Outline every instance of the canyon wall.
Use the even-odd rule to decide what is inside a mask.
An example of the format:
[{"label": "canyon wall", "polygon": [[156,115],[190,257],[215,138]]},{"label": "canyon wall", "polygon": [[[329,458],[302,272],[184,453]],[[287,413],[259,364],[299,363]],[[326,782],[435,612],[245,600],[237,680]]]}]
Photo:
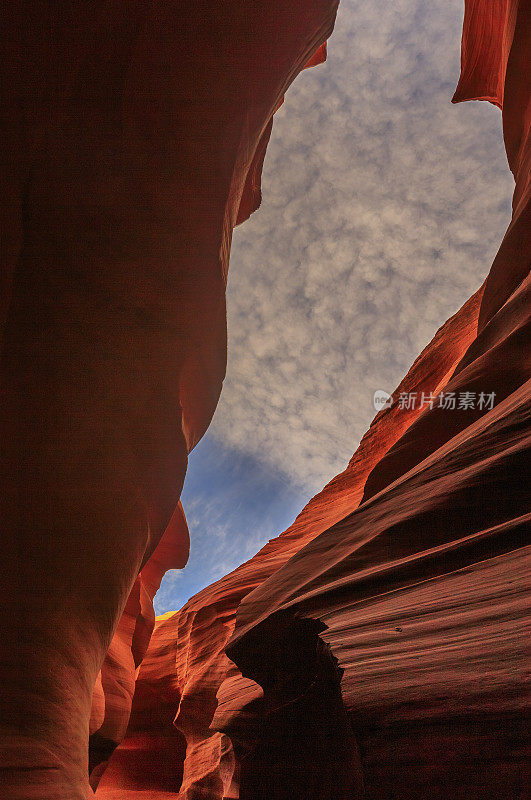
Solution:
[{"label": "canyon wall", "polygon": [[0,759],[5,800],[80,800],[90,794],[88,738],[92,733],[90,760],[94,783],[114,746],[125,733],[136,672],[154,627],[152,599],[165,569],[186,564],[189,537],[179,500],[189,452],[207,428],[219,397],[226,364],[225,288],[233,226],[247,218],[260,202],[260,173],[274,112],[291,82],[306,64],[319,63],[334,22],[337,0],[316,0],[296,6],[285,0],[239,2],[189,1],[58,3],[9,1],[3,10],[1,127],[3,144],[1,188],[3,269],[0,275],[1,379],[2,582],[1,615],[6,624],[0,642]]},{"label": "canyon wall", "polygon": [[[306,506],[290,528],[267,544],[255,557],[195,596],[178,612],[158,621],[137,681],[130,729],[125,740],[115,753],[99,785],[97,795],[107,798],[128,797],[126,790],[159,790],[159,778],[155,771],[146,770],[140,781],[135,766],[135,752],[150,747],[158,753],[169,743],[167,757],[171,762],[176,728],[181,732],[187,744],[181,798],[224,797],[232,781],[233,749],[228,738],[210,728],[217,708],[216,694],[225,678],[236,687],[234,696],[242,703],[260,694],[254,682],[243,680],[223,651],[234,629],[237,610],[244,597],[277,571],[306,544],[354,510],[360,502],[365,482],[372,469],[421,412],[418,408],[402,408],[396,402],[391,409],[379,413],[344,472],[337,476]],[[482,294],[481,288],[441,329],[415,363],[394,394],[414,392],[436,393],[474,338]],[[160,727],[155,709],[169,704],[168,681],[172,686],[174,714],[168,716],[165,726]],[[141,719],[144,725],[139,743],[135,731]],[[150,698],[152,721],[146,710],[146,697]],[[178,794],[179,783],[172,790]]]},{"label": "canyon wall", "polygon": [[[423,410],[368,474],[359,506],[309,543],[243,600],[238,609],[236,629],[225,651],[248,679],[253,679],[265,689],[261,707],[241,708],[237,686],[221,687],[215,725],[252,747],[242,751],[240,798],[287,798],[290,793],[308,798],[334,797],[327,783],[310,783],[306,775],[295,776],[279,756],[283,742],[264,747],[256,729],[273,721],[282,732],[287,700],[303,702],[284,654],[299,652],[308,620],[312,620],[342,672],[341,695],[360,749],[363,777],[358,790],[367,798],[449,798],[524,798],[526,794],[526,621],[529,598],[527,531],[530,523],[528,487],[531,383],[529,377],[530,153],[530,5],[507,2],[498,4],[469,3],[466,8],[462,53],[462,74],[454,99],[490,99],[502,108],[505,145],[515,184],[512,220],[484,286],[474,336],[436,391],[447,398],[495,397],[492,409],[428,400]],[[299,735],[310,753],[312,729],[299,726]]]},{"label": "canyon wall", "polygon": [[[487,99],[501,107],[508,162],[516,180],[511,223],[483,287],[441,328],[393,394],[394,404],[378,414],[347,468],[307,505],[290,528],[237,570],[196,595],[178,612],[155,622],[151,602],[166,569],[186,564],[189,534],[179,499],[189,452],[207,428],[221,390],[226,358],[225,289],[233,225],[246,219],[260,202],[260,174],[274,114],[287,87],[304,66],[320,62],[336,16],[336,0],[230,2],[80,3],[11,2],[5,8],[2,105],[3,134],[1,320],[3,585],[0,648],[0,759],[5,800],[80,800],[91,795],[118,800],[308,798],[463,798],[523,798],[523,699],[524,527],[529,521],[523,495],[529,425],[528,320],[530,202],[529,5],[515,0],[466,0],[461,76],[454,100]],[[400,403],[410,392],[430,398],[422,410]],[[483,397],[482,405],[459,406],[467,396]],[[457,398],[455,409],[441,404],[440,396]]]},{"label": "canyon wall", "polygon": [[[462,43],[462,74],[453,100],[488,99],[502,108],[505,145],[516,183],[511,223],[483,287],[441,328],[393,394],[393,403],[376,416],[347,468],[307,505],[290,528],[239,568],[193,597],[180,611],[159,620],[138,677],[130,727],[100,780],[97,797],[131,800],[142,797],[193,800],[367,797],[375,800],[425,798],[524,798],[524,622],[526,596],[524,531],[530,520],[524,492],[529,436],[529,369],[525,348],[528,342],[530,154],[529,137],[529,11],[527,5],[505,0],[499,3],[467,2]],[[412,395],[427,398],[421,410],[400,399]]]}]

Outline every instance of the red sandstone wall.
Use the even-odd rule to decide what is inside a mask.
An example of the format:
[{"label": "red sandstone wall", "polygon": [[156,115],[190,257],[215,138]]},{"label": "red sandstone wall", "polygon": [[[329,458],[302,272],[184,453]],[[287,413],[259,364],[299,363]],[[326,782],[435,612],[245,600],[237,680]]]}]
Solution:
[{"label": "red sandstone wall", "polygon": [[[225,677],[234,674],[234,668],[224,654],[224,648],[232,633],[237,609],[243,598],[279,569],[308,542],[356,508],[361,498],[365,481],[372,468],[418,414],[418,410],[400,409],[397,403],[392,409],[377,416],[347,468],[310,502],[287,531],[267,544],[254,558],[194,597],[178,612],[161,622],[155,632],[137,683],[137,692],[154,691],[154,706],[165,699],[158,693],[165,684],[158,679],[151,685],[156,668],[152,661],[158,651],[158,639],[173,638],[175,662],[168,665],[178,688],[175,725],[186,737],[188,747],[184,768],[183,798],[193,797],[202,790],[213,792],[212,797],[222,797],[223,762],[232,756],[223,751],[231,746],[210,728],[217,704],[216,694]],[[435,392],[460,359],[474,335],[481,297],[480,290],[436,335],[393,395],[397,398],[402,391]],[[113,778],[114,770],[122,777],[121,761],[123,749],[119,748],[100,784],[98,795],[114,797],[113,788],[124,785]],[[154,742],[174,733],[168,729],[150,731]],[[158,787],[157,774],[144,777],[153,789]],[[132,715],[134,725],[136,697]]]},{"label": "red sandstone wall", "polygon": [[[529,463],[531,388],[527,350],[529,339],[530,192],[529,97],[529,6],[509,4],[504,19],[512,21],[492,52],[493,41],[480,38],[490,27],[492,5],[487,3],[483,19],[477,2],[465,17],[463,72],[456,99],[489,97],[502,106],[506,147],[516,183],[512,220],[485,285],[476,335],[443,385],[445,392],[495,392],[497,405],[487,413],[447,412],[437,406],[426,409],[383,456],[368,476],[360,506],[300,550],[289,562],[244,599],[238,610],[236,630],[226,650],[246,675],[267,686],[268,669],[275,669],[274,652],[292,641],[279,614],[315,620],[327,627],[321,634],[343,669],[342,696],[361,746],[366,798],[378,798],[437,798],[526,797],[525,720],[527,711],[525,619],[529,601],[527,532],[531,518],[525,484]],[[239,738],[245,713],[221,686],[217,725],[229,731],[240,723]],[[494,98],[489,90],[499,74],[501,89]],[[269,754],[253,767],[267,773]],[[240,798],[250,797],[242,784]]]},{"label": "red sandstone wall", "polygon": [[29,3],[13,0],[5,4],[2,43],[2,238],[4,261],[0,277],[2,496],[3,543],[1,616],[10,622],[0,642],[0,757],[5,800],[85,798],[88,790],[87,739],[91,731],[97,763],[125,730],[136,668],[146,647],[153,621],[151,599],[164,570],[185,565],[188,531],[177,507],[186,469],[187,454],[207,428],[219,396],[226,363],[225,288],[232,231],[259,204],[261,167],[273,114],[289,84],[310,59],[318,61],[334,22],[337,0],[313,0],[300,6],[281,0],[247,3],[184,0],[147,3],[113,2]]},{"label": "red sandstone wall", "polygon": [[[417,415],[394,407],[379,414],[348,467],[311,502],[288,530],[245,565],[193,598],[180,612],[157,625],[138,677],[129,731],[104,770],[106,759],[125,731],[136,673],[153,626],[151,600],[166,567],[182,565],[187,557],[187,525],[176,507],[190,449],[206,429],[219,395],[225,364],[225,285],[232,227],[259,204],[259,177],[273,113],[292,79],[308,60],[320,60],[337,3],[253,3],[251,15],[234,3],[80,4],[52,8],[37,0],[31,7],[15,1],[6,7],[2,227],[6,265],[2,275],[2,516],[6,531],[3,567],[2,619],[9,620],[1,640],[0,751],[6,800],[84,798],[88,793],[87,738],[92,732],[93,784],[103,798],[236,798],[241,780],[230,736],[240,750],[256,739],[255,723],[263,713],[256,684],[242,677],[224,654],[225,645],[246,674],[262,680],[270,710],[278,697],[261,674],[275,650],[291,643],[275,612],[297,613],[325,623],[324,638],[343,669],[342,700],[358,730],[366,785],[370,797],[449,797],[520,797],[520,617],[523,609],[521,532],[524,521],[519,485],[528,421],[528,375],[523,355],[526,338],[530,175],[528,4],[477,0],[466,3],[462,74],[455,99],[488,98],[503,108],[504,138],[516,185],[511,223],[484,287],[442,329],[414,365],[397,391],[496,391],[497,405],[489,414],[444,416],[436,409]],[[271,755],[255,749],[255,766],[267,777]],[[268,626],[267,650],[260,643],[260,624]],[[244,773],[241,797],[250,789]]]},{"label": "red sandstone wall", "polygon": [[[309,503],[290,528],[237,570],[196,595],[179,611],[160,622],[138,679],[131,731],[142,728],[146,740],[129,733],[112,758],[96,794],[104,798],[137,798],[137,790],[150,791],[149,797],[214,798],[239,797],[239,771],[229,736],[241,746],[256,741],[256,719],[260,717],[261,690],[226,658],[224,647],[248,676],[264,682],[266,668],[275,669],[275,649],[284,647],[286,633],[274,614],[280,610],[320,620],[328,627],[322,635],[343,668],[342,695],[361,742],[366,789],[369,797],[425,798],[427,787],[434,797],[522,797],[520,616],[523,610],[521,533],[524,522],[519,477],[525,451],[528,420],[528,372],[524,357],[528,318],[525,277],[529,268],[529,117],[524,113],[529,95],[524,64],[529,26],[515,3],[467,3],[460,80],[454,101],[485,97],[503,107],[506,146],[516,182],[514,216],[485,285],[436,335],[393,395],[396,403],[376,417],[346,470]],[[422,414],[401,409],[396,401],[401,392],[441,392],[496,392],[496,406],[490,413],[426,410]],[[162,786],[155,770],[143,775],[139,786],[131,770],[132,752],[174,753],[175,727],[186,740],[182,785]],[[146,718],[144,700],[149,695],[152,709],[166,702],[168,680],[172,685],[174,724],[170,713],[162,726]],[[172,656],[169,660],[161,643],[171,641]]]}]

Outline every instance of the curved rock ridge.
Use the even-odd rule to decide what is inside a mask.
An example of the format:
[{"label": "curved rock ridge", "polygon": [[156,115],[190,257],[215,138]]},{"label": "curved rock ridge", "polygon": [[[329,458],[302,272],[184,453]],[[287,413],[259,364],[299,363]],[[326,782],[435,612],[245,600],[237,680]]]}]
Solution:
[{"label": "curved rock ridge", "polygon": [[[226,651],[247,677],[264,686],[263,706],[268,706],[272,673],[278,673],[275,655],[279,648],[296,649],[301,638],[295,621],[310,618],[323,626],[322,636],[343,669],[342,696],[361,748],[366,798],[424,798],[428,789],[434,798],[525,798],[527,790],[525,754],[527,702],[525,657],[529,599],[527,532],[531,519],[524,483],[529,464],[531,385],[527,348],[529,343],[530,120],[529,113],[529,57],[529,4],[507,4],[501,52],[496,60],[508,158],[516,180],[512,219],[485,285],[476,336],[441,388],[457,397],[495,394],[494,408],[450,410],[430,403],[369,473],[359,508],[307,544],[289,562],[245,598],[239,606],[236,629]],[[493,70],[477,68],[476,59],[492,55],[493,42],[484,36],[491,22],[492,4],[470,3],[466,13],[460,98],[490,98]],[[238,739],[253,743],[264,709],[244,709],[220,701],[216,723],[225,730],[237,729]],[[240,798],[251,797],[252,779],[243,776],[246,759],[264,774],[278,766],[274,752],[262,752],[243,759]],[[307,798],[331,796],[321,789],[304,793]],[[282,789],[267,796],[282,799]],[[287,629],[284,615],[295,622]]]},{"label": "curved rock ridge", "polygon": [[[174,714],[161,729],[150,723],[146,731],[158,752],[166,740],[168,744],[168,759],[172,758],[175,727],[186,737],[187,747],[183,770],[184,778],[180,791],[180,798],[200,796],[222,798],[228,792],[233,781],[234,756],[230,738],[211,729],[218,702],[217,693],[224,680],[233,685],[231,715],[236,701],[238,705],[261,694],[254,683],[243,678],[223,652],[233,630],[237,608],[245,596],[278,570],[307,543],[356,508],[360,501],[366,479],[372,468],[421,412],[417,408],[408,409],[395,402],[392,407],[379,412],[345,471],[332,480],[303,510],[290,528],[267,544],[257,555],[230,574],[193,597],[180,611],[164,617],[156,628],[145,660],[140,670],[136,690],[142,698],[149,693],[153,709],[168,702],[166,685],[169,680],[179,691],[172,690]],[[475,336],[482,293],[481,288],[437,333],[393,394],[396,399],[404,392],[436,393],[460,360]],[[135,797],[133,779],[129,775],[130,732],[115,753],[99,785],[97,795],[106,798],[129,797],[125,789],[131,789],[131,799]],[[174,640],[174,663],[167,660],[156,665],[159,643]],[[160,788],[157,772],[153,771],[144,780],[155,794]],[[137,698],[135,694],[131,721],[132,731],[137,729]],[[216,725],[222,726],[219,708],[216,715]],[[143,708],[138,717],[145,721]]]},{"label": "curved rock ridge", "polygon": [[[237,634],[226,650],[246,675],[264,686],[266,703],[271,672],[277,668],[272,656],[281,648],[298,650],[300,638],[295,632],[290,639],[278,619],[279,612],[320,621],[326,628],[322,635],[343,669],[342,696],[363,753],[364,782],[368,797],[424,797],[427,784],[436,797],[522,797],[526,796],[524,743],[527,712],[525,620],[529,605],[529,547],[524,547],[531,516],[519,479],[529,464],[530,380],[490,412],[354,512],[305,547],[290,562],[245,600],[239,611],[244,634]],[[264,754],[258,767],[267,774],[271,753]],[[317,798],[323,791],[304,795]]]},{"label": "curved rock ridge", "polygon": [[[502,107],[507,154],[516,180],[512,221],[485,284],[438,332],[394,393],[392,406],[378,413],[347,468],[307,505],[290,528],[246,563],[190,600],[181,610],[160,620],[138,678],[129,732],[112,757],[96,794],[104,798],[232,798],[337,797],[344,790],[350,797],[424,799],[427,791],[435,798],[523,798],[523,699],[524,527],[529,521],[522,490],[529,435],[529,376],[524,347],[528,341],[529,201],[529,70],[524,68],[529,48],[528,4],[474,0],[466,3],[461,76],[454,100],[489,99]],[[316,700],[300,680],[301,664],[289,654],[303,652],[308,675],[320,682],[312,650],[306,647],[305,619],[316,620],[316,632],[342,670],[341,699],[359,743],[363,777],[358,773],[355,741],[348,745],[355,785],[340,781],[333,786],[309,736],[301,733],[297,746],[307,760],[304,776],[280,766],[294,745],[289,730],[315,731]],[[422,411],[401,407],[398,398],[411,392],[496,395],[494,408],[439,410],[437,400]],[[153,769],[138,785],[129,755],[137,746],[139,729],[144,747],[172,759],[182,784],[168,787]],[[145,714],[145,698],[150,696],[151,709],[172,706],[162,726]],[[175,727],[184,737],[186,756],[175,756]],[[340,725],[340,708],[320,725]],[[333,682],[323,684],[323,692],[333,692]],[[164,646],[172,641],[171,659]]]},{"label": "curved rock ridge", "polygon": [[[138,668],[146,652],[155,623],[153,599],[160,586],[162,578],[168,569],[185,567],[189,552],[189,536],[183,509],[179,501],[176,511],[151,557],[138,575],[106,656],[94,690],[90,732],[91,736],[89,769],[91,786],[96,788],[109,758],[115,747],[123,738],[128,724]],[[242,224],[261,204],[261,175],[268,142],[271,134],[273,119],[272,115],[259,141],[252,161],[248,171],[239,206],[236,224]],[[323,42],[304,65],[304,69],[324,63],[326,59],[326,42]],[[273,110],[273,115],[283,102],[282,96]],[[106,713],[102,717],[102,706]]]},{"label": "curved rock ridge", "polygon": [[[189,536],[182,507],[180,503],[156,549],[138,576],[132,590],[108,651],[94,690],[90,729],[91,735],[97,732],[91,741],[91,782],[94,789],[105,766],[98,761],[105,756],[105,761],[126,732],[135,686],[136,673],[146,651],[155,621],[153,599],[160,586],[163,575],[170,569],[185,567],[189,552]],[[261,175],[266,151],[272,128],[272,116],[260,139],[247,175],[238,211],[237,224],[241,224],[259,207],[261,200]],[[326,59],[326,42],[319,47],[303,68],[308,68],[323,63]],[[282,103],[282,98],[273,111]]]},{"label": "curved rock ridge", "polygon": [[165,572],[171,568],[182,568],[186,563],[189,552],[189,541],[187,525],[180,501],[170,523],[154,552],[137,577],[106,655],[94,689],[90,724],[89,767],[91,786],[95,788],[114,747],[122,740],[128,725],[137,672],[146,652],[155,624],[153,600]]},{"label": "curved rock ridge", "polygon": [[1,423],[2,516],[6,533],[2,561],[2,618],[11,622],[0,643],[0,759],[5,800],[77,800],[90,795],[86,744],[90,733],[94,786],[126,726],[135,676],[153,627],[152,598],[165,569],[185,565],[189,537],[179,501],[189,451],[207,429],[219,396],[226,365],[225,289],[232,232],[260,203],[260,173],[273,115],[287,88],[305,64],[323,60],[338,0],[316,0],[302,5],[280,0],[217,3],[213,0],[144,3],[108,2],[55,4],[11,0],[4,9],[2,53],[2,233],[5,257],[0,288],[2,418]]},{"label": "curved rock ridge", "polygon": [[518,0],[497,0],[491,4],[481,0],[466,0],[465,7],[461,47],[461,74],[452,101],[457,102],[469,100],[487,100],[501,108],[503,107],[507,64],[513,38],[518,7]]},{"label": "curved rock ridge", "polygon": [[488,99],[502,108],[503,132],[509,166],[515,179],[512,219],[488,277],[480,318],[480,330],[509,297],[517,284],[525,278],[529,269],[530,229],[529,195],[531,191],[531,147],[529,143],[531,82],[530,74],[531,62],[531,11],[528,3],[517,0],[498,0],[493,3],[482,0],[468,0],[465,4],[465,16],[462,47],[462,63],[461,76],[453,101]]}]

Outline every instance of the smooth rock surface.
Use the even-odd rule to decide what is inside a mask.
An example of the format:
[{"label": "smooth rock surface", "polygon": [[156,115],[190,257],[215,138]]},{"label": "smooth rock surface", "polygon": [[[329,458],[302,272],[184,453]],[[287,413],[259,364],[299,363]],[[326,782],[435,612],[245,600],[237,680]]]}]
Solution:
[{"label": "smooth rock surface", "polygon": [[[271,540],[257,555],[230,574],[193,597],[178,613],[166,615],[155,630],[148,652],[137,681],[137,691],[152,693],[153,708],[166,703],[165,686],[170,679],[178,689],[174,701],[175,723],[171,718],[163,729],[149,728],[158,748],[165,737],[170,737],[168,756],[171,760],[173,725],[185,736],[188,746],[183,768],[182,798],[221,797],[230,790],[235,766],[232,744],[227,736],[212,730],[211,725],[225,729],[236,711],[261,694],[256,684],[242,677],[225,655],[224,649],[233,631],[237,609],[243,598],[279,569],[306,544],[355,509],[361,500],[364,485],[370,471],[420,413],[418,409],[401,408],[397,402],[392,407],[378,414],[345,471],[331,481],[305,508],[290,527],[276,539]],[[435,393],[453,370],[474,338],[482,293],[481,289],[439,331],[393,394],[397,398],[404,392]],[[98,797],[118,797],[119,785],[110,770],[125,771],[129,732],[123,744],[117,749],[98,788]],[[175,661],[155,664],[160,642],[169,640],[174,642]],[[231,703],[218,702],[217,692],[232,682]],[[154,771],[149,777],[151,792],[159,789],[157,775]],[[132,726],[136,726],[136,696],[132,716]]]},{"label": "smooth rock surface", "polygon": [[260,172],[273,115],[290,83],[307,62],[320,62],[336,14],[337,0],[316,0],[297,6],[285,0],[238,2],[74,2],[54,4],[13,0],[3,9],[1,130],[3,143],[1,191],[3,260],[0,289],[2,419],[0,423],[3,540],[1,615],[10,625],[0,640],[0,759],[5,800],[80,800],[92,792],[88,787],[88,738],[91,733],[94,786],[114,745],[125,732],[135,675],[153,627],[152,596],[165,569],[184,566],[189,542],[185,523],[175,518],[189,452],[207,428],[219,397],[226,364],[225,290],[233,226],[248,217],[260,201]]},{"label": "smooth rock surface", "polygon": [[[175,764],[183,785],[169,790],[153,770],[140,792],[126,754],[139,726],[149,736],[154,752],[173,758],[171,713],[160,727],[133,703],[131,731],[114,753],[97,793],[104,798],[257,798],[265,785],[268,799],[290,795],[318,799],[340,796],[341,787],[332,786],[303,732],[298,747],[308,755],[307,770],[279,772],[279,753],[290,753],[290,729],[304,719],[311,728],[316,702],[297,682],[301,667],[289,654],[299,652],[304,638],[298,620],[313,619],[342,671],[341,699],[359,744],[362,772],[346,791],[375,799],[488,798],[524,798],[524,615],[526,601],[524,529],[530,522],[523,489],[529,442],[529,366],[525,357],[528,332],[529,212],[529,13],[526,3],[471,1],[466,4],[462,54],[462,73],[454,100],[488,99],[502,107],[505,143],[516,183],[512,221],[484,286],[442,327],[393,394],[394,404],[377,415],[346,470],[308,504],[291,527],[244,565],[192,598],[181,611],[168,615],[159,623],[137,682],[139,697],[150,696],[152,713],[172,696],[175,723],[187,743],[185,759]],[[399,394],[496,393],[493,409],[439,409],[437,400],[422,411],[399,407]],[[276,717],[282,715],[273,738],[268,732]],[[172,642],[172,660],[165,656],[164,643]],[[356,775],[356,742],[350,751]],[[297,709],[286,717],[286,701]],[[228,659],[224,648],[245,675]]]}]

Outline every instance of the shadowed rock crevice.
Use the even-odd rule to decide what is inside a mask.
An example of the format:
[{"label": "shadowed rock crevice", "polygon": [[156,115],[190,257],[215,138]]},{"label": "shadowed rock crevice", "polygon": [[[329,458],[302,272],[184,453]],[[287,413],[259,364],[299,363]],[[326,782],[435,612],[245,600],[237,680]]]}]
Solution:
[{"label": "shadowed rock crevice", "polygon": [[[92,775],[93,771],[97,769],[100,765],[107,762],[116,748],[117,744],[114,740],[104,738],[96,732],[89,737],[89,775]],[[97,783],[91,780],[91,784],[94,789]]]},{"label": "shadowed rock crevice", "polygon": [[357,744],[341,695],[340,683],[343,672],[328,646],[318,635],[326,628],[321,622],[310,619],[298,619],[281,612],[267,620],[267,630],[261,630],[256,640],[250,642],[238,665],[245,675],[260,683],[264,692],[262,701],[255,702],[253,712],[246,714],[247,725],[232,734],[235,754],[240,764],[239,800],[354,800],[363,797],[363,780]]}]

